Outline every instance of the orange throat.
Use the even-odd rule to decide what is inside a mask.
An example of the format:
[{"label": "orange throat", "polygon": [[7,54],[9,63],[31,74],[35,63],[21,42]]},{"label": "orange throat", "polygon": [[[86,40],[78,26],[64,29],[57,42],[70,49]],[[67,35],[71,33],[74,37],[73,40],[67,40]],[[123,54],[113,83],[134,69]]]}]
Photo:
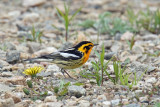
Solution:
[{"label": "orange throat", "polygon": [[92,48],[89,50],[88,51],[88,52],[84,54],[84,57],[83,64],[86,63],[86,62],[89,58]]}]

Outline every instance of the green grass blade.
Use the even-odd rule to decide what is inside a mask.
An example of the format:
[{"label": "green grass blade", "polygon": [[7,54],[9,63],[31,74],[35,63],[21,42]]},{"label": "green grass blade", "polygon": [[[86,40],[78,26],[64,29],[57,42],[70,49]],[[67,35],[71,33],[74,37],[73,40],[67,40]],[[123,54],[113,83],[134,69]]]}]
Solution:
[{"label": "green grass blade", "polygon": [[69,17],[65,15],[64,18],[65,22],[65,26],[67,32],[68,30],[69,22],[68,18]]},{"label": "green grass blade", "polygon": [[66,3],[64,3],[65,12],[65,16],[68,16],[69,14],[69,5],[67,8]]},{"label": "green grass blade", "polygon": [[41,37],[43,34],[42,30],[40,33],[39,31],[38,40],[41,44],[42,42]]},{"label": "green grass blade", "polygon": [[100,59],[100,55],[96,50],[94,51],[96,56]]},{"label": "green grass blade", "polygon": [[35,30],[34,24],[32,27],[32,31],[31,31],[33,39],[34,42],[36,40],[35,35],[36,31]]},{"label": "green grass blade", "polygon": [[83,7],[81,6],[71,17],[69,20],[69,21],[73,20],[73,19],[77,14],[78,13],[80,12]]},{"label": "green grass blade", "polygon": [[105,50],[104,49],[104,45],[103,43],[101,55],[100,56],[101,68],[102,69],[103,69],[104,59]]},{"label": "green grass blade", "polygon": [[104,71],[110,80],[115,84],[115,81],[114,80],[106,70],[104,70]]},{"label": "green grass blade", "polygon": [[99,64],[94,63],[96,62],[91,62],[93,67],[95,66],[97,68],[93,68],[97,71],[101,70],[100,69]]},{"label": "green grass blade", "polygon": [[84,21],[78,24],[78,25],[83,27],[84,28],[89,28],[94,26],[95,21],[88,19]]},{"label": "green grass blade", "polygon": [[52,23],[52,27],[56,29],[61,32],[61,30],[53,24]]},{"label": "green grass blade", "polygon": [[64,20],[64,18],[62,17],[58,11],[56,11],[56,13],[58,17],[60,20],[61,21],[64,23],[65,23]]},{"label": "green grass blade", "polygon": [[61,16],[62,17],[65,19],[65,16],[62,11],[57,8],[56,8],[58,12]]},{"label": "green grass blade", "polygon": [[115,82],[119,81],[118,80],[119,69],[118,62],[117,61],[113,62],[114,64],[113,63],[114,68],[114,72],[116,77],[115,78]]}]

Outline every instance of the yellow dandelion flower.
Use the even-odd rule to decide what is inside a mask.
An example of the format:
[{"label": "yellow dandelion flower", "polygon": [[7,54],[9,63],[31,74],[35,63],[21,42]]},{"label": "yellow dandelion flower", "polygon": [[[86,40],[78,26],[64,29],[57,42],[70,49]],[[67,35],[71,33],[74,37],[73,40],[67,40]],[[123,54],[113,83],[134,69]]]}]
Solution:
[{"label": "yellow dandelion flower", "polygon": [[26,69],[23,73],[26,75],[31,75],[29,76],[35,77],[37,73],[39,73],[45,68],[38,66],[37,66],[30,68]]}]

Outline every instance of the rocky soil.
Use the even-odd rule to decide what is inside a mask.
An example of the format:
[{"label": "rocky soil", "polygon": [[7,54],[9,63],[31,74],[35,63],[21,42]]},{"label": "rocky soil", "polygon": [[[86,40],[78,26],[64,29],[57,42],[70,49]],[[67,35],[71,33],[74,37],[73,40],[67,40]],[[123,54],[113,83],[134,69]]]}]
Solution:
[{"label": "rocky soil", "polygon": [[[135,11],[140,10],[146,10],[148,6],[150,10],[155,10],[159,8],[160,2],[159,0],[155,0],[151,1],[147,0],[131,0],[133,1],[125,0],[68,0],[65,2],[70,3],[70,13],[73,14],[81,6],[83,6],[82,10],[77,14],[70,27],[68,42],[65,42],[65,32],[63,23],[59,19],[56,13],[56,7],[64,11],[64,0],[13,0],[15,1],[7,0],[0,0],[0,107],[113,107],[117,106],[130,107],[137,107],[156,106],[160,101],[160,53],[156,54],[154,53],[160,50],[160,34],[154,34],[144,30],[144,31],[135,35],[135,43],[131,51],[126,41],[131,39],[134,34],[128,31],[124,33],[117,33],[113,36],[106,34],[101,34],[99,37],[99,45],[93,49],[93,50],[88,61],[83,67],[67,71],[77,80],[63,76],[58,67],[54,64],[45,62],[37,63],[35,62],[31,63],[21,62],[22,60],[46,54],[67,48],[67,47],[71,47],[83,40],[88,40],[97,43],[98,31],[93,28],[84,29],[77,24],[87,19],[97,20],[100,14],[107,11],[112,12],[115,16],[125,19],[125,12],[128,7],[132,7]],[[105,63],[113,56],[114,56],[120,61],[124,63],[129,58],[125,72],[132,74],[136,72],[137,78],[140,78],[137,84],[132,87],[131,89],[126,86],[118,84],[114,85],[112,81],[105,75],[105,80],[102,86],[97,86],[95,78],[88,79],[80,76],[80,73],[85,72],[93,72],[93,68],[91,62],[92,61],[98,60],[94,52],[94,50],[100,51],[103,43],[105,47]],[[31,78],[24,75],[22,72],[29,67],[32,67],[36,65],[41,66],[45,68],[42,72],[37,75],[42,76],[45,81],[40,80],[38,85],[41,91],[48,86],[47,90],[48,94],[41,99],[37,98],[36,100],[31,99],[31,96],[23,94],[23,88],[27,86],[26,81]],[[49,87],[55,87],[63,83],[71,82],[67,89],[67,93],[59,100],[57,94]],[[29,41],[29,35],[31,31],[34,24],[36,30],[43,31],[43,34],[41,38],[42,42],[36,41]],[[113,66],[111,61],[108,66],[108,72],[113,76]],[[61,31],[58,30],[52,26],[52,24],[56,25]],[[74,83],[83,83],[83,85],[78,86]],[[141,76],[145,72],[142,78]]]}]

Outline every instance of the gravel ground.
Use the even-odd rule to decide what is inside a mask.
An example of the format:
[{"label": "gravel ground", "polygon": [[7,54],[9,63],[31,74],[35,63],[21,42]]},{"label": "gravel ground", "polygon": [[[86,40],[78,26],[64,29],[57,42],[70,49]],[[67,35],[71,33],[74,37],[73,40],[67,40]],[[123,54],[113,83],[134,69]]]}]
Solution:
[{"label": "gravel ground", "polygon": [[[70,4],[70,13],[73,14],[80,6],[84,6],[82,9],[77,15],[69,28],[69,37],[67,42],[65,42],[65,32],[63,22],[60,21],[56,13],[56,7],[57,7],[64,12],[64,0],[17,0],[13,1],[9,0],[1,0],[0,3],[0,66],[0,107],[115,107],[119,106],[128,107],[153,107],[151,106],[160,107],[160,38],[160,34],[151,33],[145,30],[135,34],[129,31],[121,33],[116,33],[113,37],[108,33],[102,33],[99,37],[99,45],[93,49],[89,59],[86,64],[79,68],[67,71],[77,80],[63,76],[58,67],[54,64],[45,62],[37,63],[36,62],[30,63],[22,62],[22,60],[58,51],[74,45],[83,40],[87,40],[97,43],[98,31],[94,28],[84,28],[77,25],[87,19],[98,20],[99,15],[107,11],[112,12],[114,17],[118,17],[122,19],[126,19],[126,11],[129,6],[136,11],[141,10],[145,11],[148,7],[152,12],[159,8],[160,2],[159,0],[155,0],[151,1],[147,0],[131,0],[133,1],[124,0],[67,0],[67,3]],[[97,86],[95,78],[85,78],[80,75],[81,73],[85,74],[94,72],[91,62],[97,60],[94,50],[101,51],[102,44],[104,44],[105,50],[105,63],[113,56],[115,56],[117,60],[127,63],[127,67],[124,73],[130,73],[130,80],[131,82],[134,72],[140,80],[131,88],[128,87],[119,83],[115,85],[113,83],[105,74],[104,78],[104,82],[102,86]],[[47,96],[37,97],[33,99],[34,94],[32,95],[25,95],[22,88],[27,87],[26,81],[32,79],[28,76],[25,76],[22,72],[29,67],[33,67],[36,66],[43,66],[44,70],[37,75],[43,77],[43,80],[34,80],[36,84],[34,84],[36,91],[41,92],[47,91]],[[42,44],[37,41],[29,41],[31,31],[34,24],[36,31],[44,31],[41,39]],[[54,88],[65,84],[68,83],[70,85],[61,87],[63,92],[67,88],[67,92],[62,96],[54,92]],[[132,39],[133,35],[135,35],[135,42],[131,51],[126,41]],[[112,61],[108,64],[108,73],[113,77],[113,64]],[[53,23],[60,31],[53,27]],[[82,85],[75,85],[80,83]]]}]

